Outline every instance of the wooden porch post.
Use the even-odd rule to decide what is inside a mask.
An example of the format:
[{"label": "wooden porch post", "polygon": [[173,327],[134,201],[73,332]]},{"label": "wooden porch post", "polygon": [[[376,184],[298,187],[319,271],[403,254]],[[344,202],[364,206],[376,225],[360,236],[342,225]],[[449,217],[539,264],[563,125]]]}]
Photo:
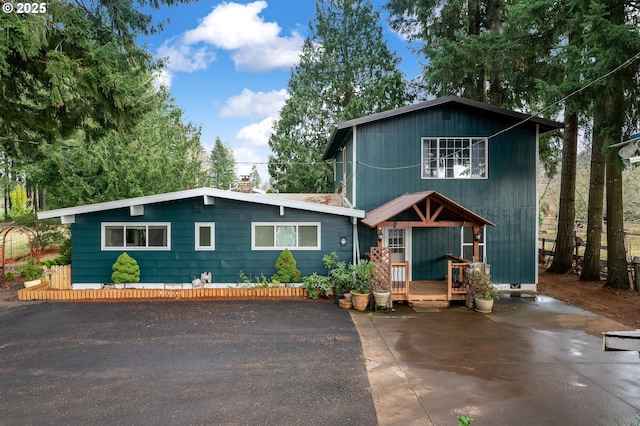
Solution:
[{"label": "wooden porch post", "polygon": [[474,262],[478,262],[480,261],[479,250],[479,243],[475,236],[476,236],[476,234],[480,232],[480,227],[476,226],[472,227],[473,248],[473,260]]}]

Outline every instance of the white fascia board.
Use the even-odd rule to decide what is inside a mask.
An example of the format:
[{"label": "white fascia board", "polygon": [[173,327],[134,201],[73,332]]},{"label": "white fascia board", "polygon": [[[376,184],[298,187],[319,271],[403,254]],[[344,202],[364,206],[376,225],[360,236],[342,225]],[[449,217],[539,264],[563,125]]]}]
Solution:
[{"label": "white fascia board", "polygon": [[145,205],[191,198],[204,197],[205,203],[217,198],[291,208],[301,210],[359,218],[364,218],[365,211],[343,207],[331,206],[308,202],[284,199],[273,196],[258,194],[251,194],[208,188],[198,188],[187,190],[108,202],[38,212],[38,219],[44,219],[83,214],[131,207],[137,205]]}]

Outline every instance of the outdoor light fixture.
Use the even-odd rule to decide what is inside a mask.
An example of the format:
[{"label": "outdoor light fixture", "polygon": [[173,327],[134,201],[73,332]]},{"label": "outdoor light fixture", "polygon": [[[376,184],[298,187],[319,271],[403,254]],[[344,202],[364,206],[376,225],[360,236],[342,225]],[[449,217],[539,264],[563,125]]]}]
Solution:
[{"label": "outdoor light fixture", "polygon": [[346,246],[347,242],[347,238],[345,236],[341,236],[339,242],[340,242],[340,246],[342,247]]},{"label": "outdoor light fixture", "polygon": [[481,232],[479,230],[475,235],[475,239],[476,241],[480,241],[482,236]]},{"label": "outdoor light fixture", "polygon": [[381,231],[378,235],[378,240],[381,241],[383,240],[384,236],[384,235]]}]

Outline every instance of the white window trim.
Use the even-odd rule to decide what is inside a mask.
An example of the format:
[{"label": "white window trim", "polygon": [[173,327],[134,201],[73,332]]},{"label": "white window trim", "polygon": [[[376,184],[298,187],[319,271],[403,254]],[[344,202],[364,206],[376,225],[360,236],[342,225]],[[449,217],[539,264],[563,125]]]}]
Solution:
[{"label": "white window trim", "polygon": [[[321,222],[252,222],[251,239],[251,250],[282,250],[286,249],[293,250],[321,250],[322,243],[321,242]],[[313,247],[305,246],[306,247],[292,246],[285,246],[263,247],[256,247],[255,240],[255,230],[256,226],[274,226],[274,233],[275,231],[275,226],[317,226],[317,246]],[[274,243],[275,241],[275,235],[274,237]]]},{"label": "white window trim", "polygon": [[[460,247],[460,257],[464,258],[464,247],[473,247],[473,243],[465,243],[464,238],[464,227],[461,226],[460,229],[461,233],[460,234],[461,249]],[[486,241],[486,226],[481,227],[481,231],[483,234],[482,242],[478,242],[478,245],[483,247],[482,254],[483,252],[483,259],[478,261],[483,262],[486,257],[486,246],[487,248]],[[476,237],[471,237],[474,238]]]},{"label": "white window trim", "polygon": [[[489,175],[489,139],[485,137],[466,136],[462,137],[463,136],[443,137],[444,136],[437,137],[421,137],[420,142],[420,148],[421,164],[420,171],[421,179],[461,180],[477,180],[488,179]],[[426,140],[434,140],[434,139],[438,141],[438,146],[441,139],[480,139],[485,141],[485,176],[481,177],[439,177],[437,176],[433,177],[424,175],[425,160],[424,155],[424,144]]]},{"label": "white window trim", "polygon": [[[195,222],[195,251],[211,251],[215,250],[215,222]],[[200,246],[199,235],[199,228],[208,226],[211,230],[211,246]]]},{"label": "white window trim", "polygon": [[[101,250],[104,251],[167,251],[171,250],[171,222],[101,222]],[[106,241],[106,226],[121,226],[126,228],[126,226],[165,226],[167,230],[167,247],[144,247],[126,246],[126,242],[122,247],[107,247],[105,243]],[[126,239],[126,231],[125,233],[125,241]]]}]

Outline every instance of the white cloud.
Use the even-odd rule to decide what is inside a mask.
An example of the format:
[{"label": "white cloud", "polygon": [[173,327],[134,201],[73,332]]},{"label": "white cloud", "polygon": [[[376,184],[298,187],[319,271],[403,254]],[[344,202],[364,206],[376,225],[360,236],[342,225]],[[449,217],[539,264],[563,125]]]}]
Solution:
[{"label": "white cloud", "polygon": [[268,117],[257,123],[253,123],[240,129],[236,135],[237,139],[244,142],[242,147],[252,148],[250,147],[263,148],[268,148],[268,142],[269,138],[273,132],[273,127],[275,119],[272,117]]},{"label": "white cloud", "polygon": [[168,89],[171,87],[173,77],[172,73],[165,69],[158,70],[153,76],[154,81],[153,83],[157,91],[162,85]]},{"label": "white cloud", "polygon": [[283,106],[287,97],[287,92],[285,89],[277,90],[273,90],[269,92],[254,92],[248,89],[244,89],[240,95],[234,96],[228,99],[225,104],[220,113],[220,117],[232,117],[273,116],[277,115]]},{"label": "white cloud", "polygon": [[162,85],[170,89],[175,72],[193,72],[206,69],[210,63],[216,59],[216,54],[205,47],[196,48],[182,43],[180,39],[172,39],[164,42],[157,50],[156,56],[165,61],[165,65],[155,78],[157,86]]},{"label": "white cloud", "polygon": [[297,32],[293,32],[290,37],[280,37],[281,28],[276,22],[266,22],[259,14],[268,4],[264,1],[256,1],[245,5],[236,3],[223,3],[215,7],[209,15],[202,19],[198,27],[184,33],[181,41],[185,44],[190,45],[198,43],[206,43],[220,49],[233,51],[232,57],[237,69],[253,71],[264,71],[276,68],[288,68],[298,62],[303,41],[303,37]]},{"label": "white cloud", "polygon": [[179,40],[165,41],[160,47],[157,52],[157,56],[161,58],[166,58],[166,69],[173,72],[179,71],[182,72],[192,72],[206,69],[209,64],[214,61],[216,57],[215,53],[210,51],[204,47],[197,48],[184,44]]}]

